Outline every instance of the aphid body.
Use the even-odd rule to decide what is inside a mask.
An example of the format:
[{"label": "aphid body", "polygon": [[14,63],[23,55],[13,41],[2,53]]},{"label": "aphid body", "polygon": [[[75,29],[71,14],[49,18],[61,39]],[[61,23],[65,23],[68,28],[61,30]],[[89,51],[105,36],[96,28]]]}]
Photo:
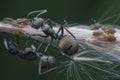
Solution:
[{"label": "aphid body", "polygon": [[2,21],[3,23],[12,25],[13,27],[20,28],[24,28],[25,26],[30,24],[30,20],[26,18],[19,18],[15,20],[11,18],[4,18]]}]

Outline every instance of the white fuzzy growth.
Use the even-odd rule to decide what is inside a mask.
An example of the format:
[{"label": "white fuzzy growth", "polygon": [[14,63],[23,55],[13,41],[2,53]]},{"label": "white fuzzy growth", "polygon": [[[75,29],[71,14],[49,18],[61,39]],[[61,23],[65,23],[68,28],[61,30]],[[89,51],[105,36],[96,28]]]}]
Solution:
[{"label": "white fuzzy growth", "polygon": [[[92,34],[94,32],[88,28],[90,27],[86,25],[76,25],[78,26],[73,26],[68,28],[69,31],[73,34],[74,34],[74,35],[79,43],[86,44],[86,42],[90,44],[93,44],[94,46],[94,43],[99,45],[96,45],[107,49],[108,50],[120,52],[120,29],[117,29],[116,27],[115,32],[116,30],[115,36],[117,40],[114,42],[107,42],[96,40]],[[22,31],[24,35],[29,36],[33,34],[38,34],[45,35],[41,29],[41,28],[37,30],[32,28],[31,26],[26,26],[23,28],[17,28],[12,26],[8,24],[6,24],[0,23],[0,31],[11,33],[14,33],[16,31],[21,31],[22,34]],[[50,37],[46,38],[45,38],[38,36],[31,36],[32,38],[43,41],[50,41]],[[59,28],[60,27],[55,27],[53,28],[55,32],[57,32]],[[65,30],[64,35],[71,35],[66,31]]]},{"label": "white fuzzy growth", "polygon": [[[96,40],[92,34],[94,32],[91,30],[87,28],[90,26],[82,25],[78,25],[80,26],[76,26],[68,28],[68,29],[76,38],[80,45],[80,50],[73,56],[69,58],[74,59],[71,61],[67,61],[70,63],[66,64],[63,65],[68,67],[66,73],[67,71],[67,80],[81,80],[81,76],[83,76],[79,74],[85,74],[83,75],[91,80],[97,80],[95,79],[94,78],[92,72],[96,72],[96,70],[98,70],[110,75],[110,76],[113,75],[115,77],[119,77],[120,79],[120,73],[115,70],[117,69],[115,69],[118,65],[119,64],[120,66],[120,29],[114,29],[116,30],[115,37],[118,39],[114,42],[107,42]],[[0,23],[0,30],[4,32],[13,33],[14,33],[13,31],[18,29],[23,31],[24,35],[28,36],[34,34],[38,34],[45,35],[41,29],[35,30],[37,29],[34,29],[29,26],[27,26],[23,28],[16,28],[10,25],[6,24]],[[38,63],[39,67],[39,74],[41,74],[41,69],[42,63],[46,62],[53,63],[55,62],[55,59],[53,57],[49,56],[42,56],[40,60],[43,60]],[[50,37],[46,38],[45,38],[38,36],[32,36],[33,39],[35,39],[43,41],[50,41]],[[59,28],[60,27],[54,27],[55,32],[57,32]],[[95,73],[97,74],[101,77],[103,77],[104,79],[105,75],[104,74],[99,75],[99,73]],[[64,35],[70,35],[66,30]],[[90,68],[94,71],[90,72],[89,72],[88,68]],[[81,45],[83,48],[83,50],[81,50]],[[55,69],[60,66],[56,66],[58,67],[52,68]],[[112,67],[109,69],[110,65]],[[48,72],[52,70],[52,69],[48,71]],[[6,44],[6,42],[3,43]]]}]

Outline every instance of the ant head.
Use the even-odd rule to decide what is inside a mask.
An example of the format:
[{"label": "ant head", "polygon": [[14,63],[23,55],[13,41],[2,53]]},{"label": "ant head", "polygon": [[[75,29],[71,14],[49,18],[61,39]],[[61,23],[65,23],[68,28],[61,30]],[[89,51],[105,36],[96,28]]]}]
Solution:
[{"label": "ant head", "polygon": [[47,10],[39,10],[37,11],[33,11],[29,13],[28,13],[27,17],[28,17],[33,14],[38,13],[32,20],[31,25],[33,28],[38,29],[43,26],[44,20],[45,19],[38,17],[41,15],[47,12]]},{"label": "ant head", "polygon": [[43,26],[44,20],[43,18],[39,18],[35,17],[32,21],[31,25],[33,28],[38,29],[42,26]]}]

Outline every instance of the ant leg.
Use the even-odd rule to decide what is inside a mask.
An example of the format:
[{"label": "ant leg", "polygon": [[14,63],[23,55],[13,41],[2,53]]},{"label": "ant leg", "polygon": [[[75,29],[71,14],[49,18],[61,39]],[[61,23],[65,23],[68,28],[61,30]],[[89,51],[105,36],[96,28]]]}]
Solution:
[{"label": "ant leg", "polygon": [[41,75],[41,71],[42,65],[42,60],[40,59],[41,55],[38,60],[38,74]]},{"label": "ant leg", "polygon": [[65,20],[62,28],[64,28],[76,41],[76,37],[65,27],[69,27],[69,26]]},{"label": "ant leg", "polygon": [[42,62],[41,58],[42,54],[43,53],[37,53],[42,45],[44,41],[42,41],[38,46],[35,51],[36,53],[36,57],[37,55],[36,61],[38,65],[38,74],[41,75]]},{"label": "ant leg", "polygon": [[41,47],[42,46],[44,41],[42,41],[39,45],[36,50],[37,53]]},{"label": "ant leg", "polygon": [[60,36],[64,37],[63,36],[64,32],[63,26],[61,26],[58,32],[61,30],[61,32]]},{"label": "ant leg", "polygon": [[71,58],[71,57],[67,55],[62,51],[60,51],[60,55],[61,54],[72,61],[77,62]]},{"label": "ant leg", "polygon": [[[36,53],[37,58],[36,61],[38,64],[38,74],[41,75],[42,62],[41,58],[42,54],[43,53]],[[42,41],[39,45],[36,50],[36,52],[38,52],[44,41]]]},{"label": "ant leg", "polygon": [[45,49],[44,51],[45,55],[47,51],[53,41],[53,38],[51,38],[51,40]]},{"label": "ant leg", "polygon": [[[61,39],[62,36],[63,38],[64,30],[62,25],[57,32],[56,35],[57,33],[57,40]],[[59,32],[61,31],[61,34],[59,36]]]},{"label": "ant leg", "polygon": [[47,51],[53,41],[53,38],[51,38],[51,40],[45,49],[44,51],[45,55]]},{"label": "ant leg", "polygon": [[49,21],[47,21],[49,26],[52,28],[53,28],[52,23],[50,19],[47,20]]},{"label": "ant leg", "polygon": [[23,48],[23,51],[25,49],[30,41],[29,39],[25,44]]},{"label": "ant leg", "polygon": [[48,35],[44,35],[38,34],[33,34],[30,36],[37,36],[44,37],[44,38],[48,37]]},{"label": "ant leg", "polygon": [[76,38],[68,29],[64,27],[64,28],[76,41]]},{"label": "ant leg", "polygon": [[52,68],[46,71],[45,71],[39,75],[43,75],[53,71],[59,68],[60,66],[59,65],[57,66]]}]

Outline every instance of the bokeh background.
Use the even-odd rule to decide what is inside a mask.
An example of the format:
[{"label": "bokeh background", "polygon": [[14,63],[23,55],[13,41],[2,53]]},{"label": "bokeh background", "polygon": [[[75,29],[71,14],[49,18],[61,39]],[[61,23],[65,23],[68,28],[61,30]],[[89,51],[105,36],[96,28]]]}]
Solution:
[{"label": "bokeh background", "polygon": [[[70,23],[78,23],[88,25],[93,24],[95,19],[96,21],[103,17],[106,12],[109,12],[102,20],[109,16],[115,15],[120,13],[120,0],[0,0],[0,19],[7,17],[13,18],[15,18],[13,19],[26,17],[27,13],[28,13],[31,11],[43,9],[47,9],[49,11],[45,14],[41,16],[44,18],[50,18],[54,21],[60,23],[62,23],[64,19],[68,21]],[[49,78],[48,79],[42,78],[38,75],[37,69],[38,69],[34,62],[31,62],[23,60],[17,57],[15,57],[9,54],[5,51],[0,51],[0,80],[9,80],[7,79],[16,80],[50,80],[49,76],[47,75],[45,76]],[[114,21],[115,19],[111,19],[109,23],[115,22]],[[119,19],[117,23],[119,26],[120,22]]]}]

